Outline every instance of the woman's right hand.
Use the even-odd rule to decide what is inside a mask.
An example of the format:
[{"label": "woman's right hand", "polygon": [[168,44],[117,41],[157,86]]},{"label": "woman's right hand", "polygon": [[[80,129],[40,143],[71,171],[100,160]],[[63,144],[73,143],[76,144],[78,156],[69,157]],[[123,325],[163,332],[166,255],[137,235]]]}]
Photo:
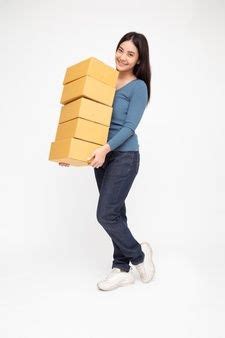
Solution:
[{"label": "woman's right hand", "polygon": [[59,162],[59,165],[69,167],[70,165],[70,164],[62,162]]}]

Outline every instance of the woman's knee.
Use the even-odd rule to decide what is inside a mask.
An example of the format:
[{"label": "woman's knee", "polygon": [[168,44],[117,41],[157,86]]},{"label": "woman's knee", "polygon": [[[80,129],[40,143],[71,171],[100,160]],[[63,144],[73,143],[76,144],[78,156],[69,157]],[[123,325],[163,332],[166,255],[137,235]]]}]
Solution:
[{"label": "woman's knee", "polygon": [[107,226],[108,223],[109,225],[116,222],[119,216],[115,211],[108,207],[109,208],[103,208],[99,207],[97,208],[96,217],[97,219],[100,224],[104,226]]}]

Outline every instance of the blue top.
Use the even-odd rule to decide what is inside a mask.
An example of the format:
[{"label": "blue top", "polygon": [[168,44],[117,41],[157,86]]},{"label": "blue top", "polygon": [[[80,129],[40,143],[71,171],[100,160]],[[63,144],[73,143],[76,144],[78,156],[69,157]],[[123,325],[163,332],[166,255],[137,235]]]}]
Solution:
[{"label": "blue top", "polygon": [[116,90],[113,103],[113,108],[111,122],[110,124],[107,142],[112,150],[127,151],[138,151],[139,147],[138,138],[135,132],[135,130],[139,123],[142,117],[144,111],[146,107],[148,99],[148,95],[147,86],[145,82],[141,79],[133,79],[122,87]]}]

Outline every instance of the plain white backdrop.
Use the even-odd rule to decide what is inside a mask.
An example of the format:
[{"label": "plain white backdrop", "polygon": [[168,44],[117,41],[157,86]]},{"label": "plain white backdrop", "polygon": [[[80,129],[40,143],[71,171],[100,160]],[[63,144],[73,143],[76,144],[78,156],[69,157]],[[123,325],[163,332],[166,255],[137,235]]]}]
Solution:
[{"label": "plain white backdrop", "polygon": [[[225,333],[222,323],[225,307],[225,240],[224,236],[225,214],[225,124],[224,111],[225,5],[223,0],[121,1],[27,1],[0,1],[1,61],[0,65],[1,83],[0,122],[1,165],[0,292],[1,314],[0,334],[2,338],[67,338],[144,337],[223,338]],[[126,200],[128,224],[136,240],[148,240],[153,248],[156,274],[152,283],[142,284],[138,277],[134,285],[109,292],[97,291],[96,283],[110,272],[113,252],[111,240],[96,219],[98,192],[92,167],[61,167],[56,163],[48,161],[50,146],[55,136],[61,105],[62,82],[67,67],[93,55],[115,68],[114,53],[119,39],[130,30],[144,33],[149,42],[152,77],[151,100],[136,131],[139,141],[141,158],[139,172]]]}]

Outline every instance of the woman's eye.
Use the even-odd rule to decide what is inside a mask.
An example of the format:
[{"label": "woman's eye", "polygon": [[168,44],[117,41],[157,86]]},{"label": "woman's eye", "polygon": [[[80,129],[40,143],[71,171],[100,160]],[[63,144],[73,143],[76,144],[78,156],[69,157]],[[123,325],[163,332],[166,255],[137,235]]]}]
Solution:
[{"label": "woman's eye", "polygon": [[[133,54],[128,54],[129,57],[133,57]],[[124,52],[120,49],[117,50],[121,53]]]}]

